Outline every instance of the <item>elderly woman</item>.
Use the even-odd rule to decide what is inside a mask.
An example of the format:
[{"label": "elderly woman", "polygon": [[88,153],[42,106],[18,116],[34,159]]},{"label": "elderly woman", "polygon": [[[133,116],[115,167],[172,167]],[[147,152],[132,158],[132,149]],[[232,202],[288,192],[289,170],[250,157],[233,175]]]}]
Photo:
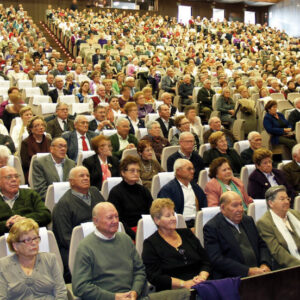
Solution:
[{"label": "elderly woman", "polygon": [[[176,117],[174,123],[179,132],[178,132],[175,134],[173,136],[170,143],[172,145],[179,145],[179,135],[183,132],[191,132],[190,126],[190,122],[189,121],[184,115],[179,115],[181,116]],[[195,143],[194,150],[197,151],[199,150],[200,143],[199,138],[194,132],[193,134],[195,139]]]},{"label": "elderly woman", "polygon": [[89,81],[83,81],[80,86],[79,91],[79,93],[75,95],[77,96],[80,103],[88,102],[89,98],[90,94],[91,96],[90,89],[90,85]]},{"label": "elderly woman", "polygon": [[208,166],[214,159],[219,157],[223,157],[227,158],[234,174],[239,174],[242,166],[243,166],[243,163],[241,158],[235,150],[231,148],[228,148],[227,139],[226,141],[225,133],[220,131],[219,131],[212,133],[209,138],[209,142],[211,146],[211,150],[205,151],[203,157],[204,163]]},{"label": "elderly woman", "polygon": [[199,241],[189,229],[176,229],[176,219],[174,211],[174,202],[167,198],[161,198],[153,201],[150,211],[151,217],[157,226],[158,230],[152,235],[144,241],[142,258],[146,268],[147,279],[155,286],[157,291],[182,288],[190,289],[194,285],[204,281],[208,279],[210,271],[210,263],[206,252],[201,245]]},{"label": "elderly woman", "polygon": [[127,102],[129,102],[133,101],[132,97],[130,96],[131,90],[132,89],[128,86],[123,86],[121,90],[121,96],[119,98],[119,103],[121,110],[122,110]]},{"label": "elderly woman", "polygon": [[283,114],[277,112],[277,102],[274,100],[269,100],[265,106],[265,111],[267,112],[264,118],[263,123],[265,129],[271,136],[271,143],[275,145],[282,144],[288,147],[290,151],[296,144],[295,136],[292,132],[291,126],[289,123],[285,118]]},{"label": "elderly woman", "polygon": [[150,87],[147,86],[142,89],[143,95],[144,95],[146,104],[148,104],[155,105],[155,101],[156,101],[153,97],[153,91],[151,87]]},{"label": "elderly woman", "polygon": [[34,154],[41,153],[46,153],[50,151],[50,147],[51,141],[45,134],[46,123],[43,118],[39,116],[34,116],[36,117],[31,118],[27,126],[27,130],[29,135],[26,139],[22,141],[20,151],[21,160],[25,178],[28,178],[28,173],[31,159]]},{"label": "elderly woman", "polygon": [[124,85],[125,74],[122,72],[121,72],[116,75],[116,81],[112,84],[112,88],[115,94],[119,95],[121,94],[121,90]]},{"label": "elderly woman", "polygon": [[284,185],[287,189],[289,197],[293,198],[297,195],[290,183],[286,179],[286,177],[283,171],[273,168],[272,163],[272,152],[267,149],[261,148],[254,151],[253,157],[253,161],[256,167],[256,170],[252,172],[249,177],[248,186],[248,194],[254,199],[264,199],[267,189],[272,186],[279,185]]},{"label": "elderly woman", "polygon": [[141,118],[145,118],[148,113],[152,113],[154,112],[153,108],[151,104],[146,104],[145,102],[145,98],[143,92],[138,92],[134,94],[133,99],[136,104],[137,104],[138,110],[138,117]]},{"label": "elderly woman", "polygon": [[11,106],[9,103],[5,108],[2,118],[4,124],[9,132],[10,132],[11,123],[13,119],[19,116],[19,113],[24,104],[24,103],[20,95],[12,95],[10,96]]},{"label": "elderly woman", "polygon": [[100,191],[102,186],[103,181],[110,177],[115,177],[119,176],[119,163],[118,159],[112,156],[111,148],[111,143],[109,137],[102,135],[98,135],[91,140],[91,144],[92,148],[96,153],[96,154],[87,158],[83,160],[83,164],[89,171],[90,175],[90,179],[91,185],[97,187]]},{"label": "elderly woman", "polygon": [[277,264],[275,267],[283,268],[296,266],[300,264],[299,244],[300,238],[300,214],[297,210],[290,209],[290,202],[291,200],[288,196],[285,186],[280,185],[278,186],[273,186],[267,190],[265,196],[268,208],[268,210],[257,223],[258,230],[261,236],[266,243],[271,253]]},{"label": "elderly woman", "polygon": [[221,96],[218,97],[216,105],[217,107],[217,111],[221,112],[220,113],[220,116],[222,123],[226,123],[229,124],[229,127],[232,127],[234,120],[233,116],[234,114],[234,109],[235,105],[231,97],[230,96],[230,89],[227,87],[223,89]]},{"label": "elderly woman", "polygon": [[65,86],[64,88],[69,91],[70,94],[72,94],[74,89],[79,86],[78,84],[74,82],[74,77],[73,73],[68,73],[65,78]]},{"label": "elderly woman", "polygon": [[198,116],[197,118],[196,109],[192,104],[191,106],[187,106],[184,110],[185,116],[188,120],[190,122],[190,126],[191,132],[198,136],[200,136],[201,130],[201,120]]},{"label": "elderly woman", "polygon": [[8,247],[14,254],[4,257],[0,259],[0,294],[3,299],[12,300],[35,299],[52,300],[67,300],[67,293],[61,270],[60,269],[55,254],[51,253],[39,252],[39,243],[41,239],[39,235],[39,228],[37,223],[31,219],[24,218],[16,222],[11,228],[7,240]]},{"label": "elderly woman", "polygon": [[153,149],[151,145],[151,142],[146,140],[140,140],[137,147],[137,151],[141,159],[141,172],[140,177],[144,186],[150,191],[151,189],[152,180],[153,176],[160,172],[164,172],[164,171],[158,161],[153,159],[152,154],[153,156]]},{"label": "elderly woman", "polygon": [[100,77],[100,72],[94,71],[91,75],[92,82],[91,80],[90,85],[90,90],[91,94],[95,94],[98,88],[101,84]]},{"label": "elderly woman", "polygon": [[125,117],[129,120],[130,126],[130,128],[129,133],[135,135],[136,137],[139,128],[145,128],[145,124],[143,120],[139,118],[138,117],[138,108],[135,102],[129,102],[124,106],[124,110],[127,116]]},{"label": "elderly woman", "polygon": [[207,198],[208,206],[218,206],[220,197],[224,192],[229,191],[233,191],[239,194],[243,201],[243,207],[246,211],[249,203],[253,202],[252,198],[248,196],[243,183],[239,178],[233,176],[232,170],[229,163],[228,159],[224,157],[220,157],[215,159],[214,159],[210,165],[209,170],[209,177],[212,179],[205,185],[205,191]]},{"label": "elderly woman", "polygon": [[119,214],[119,219],[123,224],[125,228],[127,234],[133,239],[135,239],[136,226],[143,213],[144,214],[149,214],[150,207],[153,199],[148,189],[138,183],[140,179],[141,167],[140,159],[136,157],[129,155],[121,161],[120,166],[120,172],[123,179],[121,183],[112,188],[109,194],[108,201],[114,204]]},{"label": "elderly woman", "polygon": [[7,166],[9,157],[11,154],[11,152],[8,147],[4,145],[0,145],[0,168]]},{"label": "elderly woman", "polygon": [[20,123],[15,125],[12,130],[11,136],[15,145],[16,149],[19,149],[19,146],[22,141],[29,136],[29,134],[26,127],[29,121],[33,116],[32,110],[30,106],[24,106],[26,107],[22,107],[19,113],[20,117],[21,117],[21,121]]}]

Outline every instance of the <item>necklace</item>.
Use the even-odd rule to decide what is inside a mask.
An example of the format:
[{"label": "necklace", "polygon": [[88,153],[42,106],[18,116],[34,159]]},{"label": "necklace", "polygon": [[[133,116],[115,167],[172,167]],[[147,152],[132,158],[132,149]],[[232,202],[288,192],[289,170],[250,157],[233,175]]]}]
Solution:
[{"label": "necklace", "polygon": [[145,165],[144,160],[142,160],[142,164],[145,171],[145,172],[149,172],[152,171],[152,161],[145,161],[147,162]]}]

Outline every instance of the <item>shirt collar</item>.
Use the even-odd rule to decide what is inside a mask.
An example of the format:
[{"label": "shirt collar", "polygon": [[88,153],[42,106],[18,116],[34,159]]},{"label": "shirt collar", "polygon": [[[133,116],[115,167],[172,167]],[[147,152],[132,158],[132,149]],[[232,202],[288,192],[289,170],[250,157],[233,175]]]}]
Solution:
[{"label": "shirt collar", "polygon": [[53,161],[54,165],[59,165],[64,164],[65,159],[62,160],[61,163],[57,163],[53,157],[52,154],[50,154]]},{"label": "shirt collar", "polygon": [[85,136],[85,138],[87,138],[85,133],[84,135],[81,134],[77,131],[76,131],[78,139],[82,138],[81,137],[81,136]]},{"label": "shirt collar", "polygon": [[185,155],[181,150],[180,148],[178,151],[178,152],[183,158],[190,159],[192,155],[192,153],[188,156]]},{"label": "shirt collar", "polygon": [[117,132],[117,135],[119,139],[120,141],[120,139],[126,141],[128,140],[128,135],[127,138],[123,139]]},{"label": "shirt collar", "polygon": [[110,238],[109,238],[104,235],[96,228],[95,229],[94,234],[101,239],[106,240],[111,240],[115,239],[116,234],[115,234]]},{"label": "shirt collar", "polygon": [[182,188],[185,187],[183,188],[191,189],[192,187],[190,183],[189,182],[188,186],[186,186],[178,179],[177,179],[179,183]]},{"label": "shirt collar", "polygon": [[230,220],[230,219],[223,215],[227,222],[234,226],[240,233],[239,224],[236,224]]},{"label": "shirt collar", "polygon": [[5,201],[15,201],[19,196],[19,190],[12,199],[10,199],[4,195],[3,194],[1,190],[0,191],[0,195],[3,199]]}]

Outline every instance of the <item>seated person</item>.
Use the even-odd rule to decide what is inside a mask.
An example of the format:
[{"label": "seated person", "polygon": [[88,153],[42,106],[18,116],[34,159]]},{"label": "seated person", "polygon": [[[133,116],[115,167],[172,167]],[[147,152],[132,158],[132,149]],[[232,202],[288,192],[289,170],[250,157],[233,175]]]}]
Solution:
[{"label": "seated person", "polygon": [[164,92],[161,96],[161,101],[163,101],[163,104],[167,105],[169,109],[170,115],[170,117],[174,117],[177,114],[178,110],[176,106],[172,105],[172,94],[167,92]]},{"label": "seated person", "polygon": [[58,76],[56,76],[54,80],[55,84],[55,88],[51,90],[48,91],[48,95],[51,97],[52,101],[52,103],[57,103],[57,100],[59,96],[70,95],[72,94],[69,91],[63,87],[64,83],[62,77]]},{"label": "seated person", "polygon": [[227,141],[224,133],[220,131],[216,132],[214,132],[209,138],[209,142],[211,146],[211,149],[204,152],[203,159],[207,167],[215,158],[222,157],[228,158],[229,162],[234,174],[239,174],[242,166],[243,166],[243,163],[241,158],[238,154],[234,149],[228,147]]},{"label": "seated person", "polygon": [[234,107],[235,109],[235,104],[231,97],[230,96],[230,89],[229,87],[225,87],[222,92],[222,93],[218,98],[216,102],[217,110],[218,111],[220,112],[220,116],[221,120],[224,124],[227,123],[229,123],[229,128],[231,128],[233,124],[234,120],[233,116],[235,112]]},{"label": "seated person", "polygon": [[152,113],[154,112],[152,104],[146,104],[146,99],[145,101],[144,93],[142,92],[138,92],[134,94],[133,99],[137,106],[138,110],[138,118],[140,119],[144,119],[148,113]]},{"label": "seated person", "polygon": [[273,168],[272,163],[272,152],[267,149],[261,148],[254,151],[253,157],[253,161],[256,167],[256,170],[252,172],[249,177],[248,184],[248,194],[254,199],[264,199],[267,189],[271,187],[271,186],[284,185],[287,189],[289,197],[292,198],[292,202],[297,194],[285,176],[283,171]]},{"label": "seated person", "polygon": [[3,145],[9,148],[9,149],[12,153],[16,153],[14,152],[16,151],[14,143],[12,139],[9,135],[6,135],[0,134],[0,145]]},{"label": "seated person", "polygon": [[[56,255],[52,253],[39,252],[39,243],[41,239],[39,235],[39,226],[32,218],[22,218],[11,227],[7,240],[8,248],[13,254],[0,259],[0,287],[1,298],[18,300],[25,299],[67,299],[67,292],[63,277],[57,261]],[[31,281],[29,286],[28,280]]]},{"label": "seated person", "polygon": [[300,265],[300,257],[298,249],[300,248],[300,214],[297,210],[290,209],[290,199],[287,194],[286,189],[283,185],[271,187],[267,190],[265,196],[268,208],[268,211],[258,220],[257,225],[258,230],[261,236],[266,243],[273,257],[276,261],[278,267],[283,268]]},{"label": "seated person", "polygon": [[[90,100],[91,93],[90,92],[90,86],[89,81],[82,81],[80,85],[79,91],[76,95],[79,101],[79,103],[88,103]],[[93,103],[94,103],[92,99],[91,101]]]},{"label": "seated person", "polygon": [[190,132],[182,132],[179,137],[179,141],[180,149],[176,152],[169,156],[167,160],[167,171],[169,172],[173,171],[174,164],[177,159],[180,158],[188,159],[193,165],[195,170],[194,173],[194,181],[197,182],[198,180],[199,175],[200,171],[204,169],[204,164],[203,160],[200,156],[197,151],[194,150],[195,140],[194,136],[196,136]]},{"label": "seated person", "polygon": [[145,124],[143,120],[138,118],[138,110],[137,105],[133,102],[128,102],[130,103],[126,103],[124,107],[124,110],[127,116],[125,117],[129,120],[130,126],[130,128],[129,133],[133,135],[137,136],[138,130],[140,128],[145,128]]},{"label": "seated person", "polygon": [[183,81],[180,85],[179,88],[178,93],[182,100],[182,104],[187,105],[191,105],[193,101],[193,97],[192,97],[194,86],[194,85],[191,81],[191,76],[188,74],[187,74],[183,76]]},{"label": "seated person", "polygon": [[109,194],[108,201],[114,204],[119,214],[120,220],[123,224],[127,234],[134,240],[135,239],[136,227],[139,220],[143,214],[149,214],[149,210],[153,199],[148,189],[138,183],[140,179],[141,167],[139,158],[129,155],[121,161],[120,166],[120,172],[123,179],[121,183],[112,188]]},{"label": "seated person", "polygon": [[122,156],[123,151],[126,149],[131,149],[136,148],[138,142],[135,136],[129,133],[130,125],[129,120],[125,118],[118,118],[116,125],[117,133],[113,135],[110,136],[111,143],[112,147],[112,154],[118,158],[120,160]]},{"label": "seated person", "polygon": [[140,140],[137,147],[137,151],[140,157],[141,161],[141,170],[140,177],[142,181],[143,186],[147,188],[150,192],[151,190],[152,180],[153,176],[159,173],[160,172],[164,172],[164,171],[158,161],[152,158],[153,156],[153,149],[151,145],[151,142],[146,140]]},{"label": "seated person", "polygon": [[206,252],[201,245],[199,240],[195,236],[189,229],[176,229],[176,219],[174,211],[174,202],[167,198],[160,198],[153,201],[150,211],[151,217],[159,229],[144,241],[142,258],[146,268],[147,280],[156,287],[156,291],[171,289],[185,288],[189,289],[194,285],[204,281],[208,279],[210,271],[210,263]]},{"label": "seated person", "polygon": [[293,146],[295,146],[297,142],[296,142],[294,134],[292,132],[292,127],[289,123],[285,118],[283,114],[277,112],[277,101],[271,99],[265,106],[265,111],[267,112],[264,118],[263,123],[265,129],[271,136],[271,143],[275,145],[281,144],[287,146],[291,152]]},{"label": "seated person", "polygon": [[98,135],[91,140],[92,149],[97,153],[83,160],[82,164],[89,170],[90,175],[90,179],[91,185],[97,187],[100,191],[104,180],[105,180],[109,177],[115,177],[119,176],[119,162],[117,158],[112,155],[111,147],[111,143],[109,137],[102,135]]},{"label": "seated person", "polygon": [[78,166],[70,170],[69,177],[70,189],[63,195],[53,209],[53,232],[55,235],[60,251],[64,267],[64,277],[67,284],[71,281],[71,277],[68,265],[68,261],[70,242],[73,228],[82,223],[87,222],[92,220],[92,215],[91,213],[94,206],[98,203],[104,201],[104,199],[96,187],[90,186],[90,176],[88,170],[82,166]]},{"label": "seated person", "polygon": [[4,145],[0,145],[0,168],[4,167],[8,165],[8,161],[11,154],[11,152],[8,147]]},{"label": "seated person", "polygon": [[38,193],[31,189],[19,189],[20,181],[20,177],[15,168],[7,166],[0,168],[0,192],[1,190],[0,199],[0,235],[2,235],[6,232],[8,232],[11,226],[20,219],[24,217],[32,218],[41,226],[45,226],[49,224],[51,220],[51,215],[50,211],[46,208],[41,198]]},{"label": "seated person", "polygon": [[252,217],[246,216],[243,212],[243,206],[241,197],[235,192],[231,191],[224,192],[220,199],[220,206],[221,212],[208,221],[204,227],[204,239],[205,249],[213,266],[213,278],[217,279],[240,276],[244,277],[262,274],[270,271],[271,262],[271,256],[265,243],[260,237]]},{"label": "seated person", "polygon": [[96,205],[93,210],[93,221],[96,227],[94,232],[81,241],[76,252],[72,283],[72,287],[74,294],[82,299],[139,299],[146,284],[146,277],[144,267],[141,259],[136,250],[134,245],[128,235],[124,233],[118,232],[119,224],[119,219],[117,209],[110,203],[104,202]]},{"label": "seated person", "polygon": [[93,116],[94,114],[95,119],[89,122],[89,130],[92,131],[93,131],[98,134],[101,134],[103,129],[114,129],[114,124],[107,120],[106,115],[106,109],[104,106],[98,105],[94,108]]},{"label": "seated person", "polygon": [[64,182],[68,180],[70,170],[75,166],[75,162],[67,157],[66,158],[67,149],[67,145],[66,141],[62,138],[56,138],[51,142],[50,149],[50,154],[40,157],[33,161],[32,168],[32,177],[34,190],[45,200],[47,190],[49,185],[53,184],[53,182]]},{"label": "seated person", "polygon": [[196,111],[196,109],[194,105],[190,105],[185,107],[184,112],[186,117],[190,123],[190,126],[191,132],[195,134],[199,137],[202,129],[201,123],[201,119],[199,117],[195,117],[197,116]]},{"label": "seated person", "polygon": [[202,112],[204,115],[206,120],[208,120],[213,109],[212,108],[212,99],[215,92],[212,88],[211,90],[211,82],[209,79],[205,79],[203,87],[199,90],[197,97],[197,101],[199,104],[199,112]]},{"label": "seated person", "polygon": [[253,164],[253,155],[254,151],[262,147],[262,138],[260,133],[255,131],[253,131],[249,133],[247,138],[250,144],[250,146],[249,148],[242,151],[241,153],[241,157],[245,165],[252,164]]},{"label": "seated person", "polygon": [[156,119],[156,120],[160,125],[162,132],[163,136],[167,139],[168,139],[168,133],[170,129],[174,126],[174,121],[171,117],[170,119],[170,111],[169,107],[165,104],[161,104],[158,108],[159,118]]},{"label": "seated person", "polygon": [[292,130],[295,130],[296,123],[299,121],[300,121],[300,97],[296,98],[294,101],[295,110],[291,111],[288,117],[288,121],[292,128]]},{"label": "seated person", "polygon": [[[178,145],[179,143],[179,135],[183,132],[190,132],[190,123],[187,118],[183,115],[182,115],[175,118],[174,123],[179,132],[173,135],[173,136],[170,143],[173,147],[173,145]],[[200,142],[198,137],[196,134],[192,133],[194,137],[194,150],[197,151],[198,151],[200,146]]]},{"label": "seated person", "polygon": [[188,227],[190,228],[194,227],[196,212],[202,208],[207,206],[207,202],[206,197],[203,191],[198,184],[193,181],[194,175],[194,169],[193,165],[189,160],[180,158],[175,161],[174,167],[175,178],[168,183],[162,187],[158,194],[158,198],[169,198],[173,201],[175,205],[175,209],[176,213],[183,214]]},{"label": "seated person", "polygon": [[286,181],[290,183],[290,184],[299,196],[300,190],[300,164],[299,166],[300,160],[300,144],[298,144],[293,147],[292,151],[292,155],[293,159],[292,161],[284,165],[282,169],[285,175]]},{"label": "seated person", "polygon": [[219,206],[219,200],[222,194],[227,191],[230,190],[238,193],[243,201],[243,207],[246,212],[247,208],[250,203],[253,202],[252,198],[248,196],[243,183],[239,178],[233,176],[232,170],[230,166],[229,161],[224,157],[220,157],[213,160],[209,167],[209,177],[212,179],[205,185],[205,191],[207,199],[208,206]]}]

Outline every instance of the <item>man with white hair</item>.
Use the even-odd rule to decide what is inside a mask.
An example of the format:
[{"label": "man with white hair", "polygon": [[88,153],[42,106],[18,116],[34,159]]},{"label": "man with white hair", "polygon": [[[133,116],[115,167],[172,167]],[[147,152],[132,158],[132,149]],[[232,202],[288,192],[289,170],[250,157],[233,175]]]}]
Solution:
[{"label": "man with white hair", "polygon": [[254,151],[262,147],[262,138],[260,133],[255,131],[253,131],[248,134],[248,140],[250,144],[250,147],[246,149],[241,152],[241,157],[245,165],[249,164],[253,164],[253,159],[252,159]]},{"label": "man with white hair", "polygon": [[87,118],[83,115],[77,115],[74,121],[74,124],[75,130],[64,133],[62,136],[67,142],[68,148],[67,154],[69,158],[77,162],[79,150],[80,151],[86,151],[91,150],[91,146],[90,143],[91,139],[97,135],[97,133],[88,130],[89,123]]},{"label": "man with white hair", "polygon": [[134,97],[133,96],[137,91],[137,89],[135,87],[135,81],[134,77],[130,76],[129,76],[125,78],[125,85],[129,87],[130,89],[130,97]]},{"label": "man with white hair", "polygon": [[263,86],[263,81],[261,77],[257,77],[259,78],[256,78],[255,82],[255,86],[249,90],[250,94],[250,96],[251,96],[256,93],[259,93],[261,89]]},{"label": "man with white hair", "polygon": [[66,282],[70,282],[71,277],[69,272],[68,263],[69,248],[73,227],[92,220],[92,210],[97,203],[105,201],[101,194],[96,187],[90,186],[90,175],[88,169],[82,166],[79,166],[72,169],[69,174],[70,189],[63,195],[53,209],[53,229],[61,254],[64,266],[64,277]]},{"label": "man with white hair", "polygon": [[51,98],[52,99],[52,103],[57,103],[58,96],[71,95],[71,94],[67,89],[63,88],[64,84],[63,78],[59,76],[56,76],[54,82],[55,82],[55,86],[56,88],[49,91],[48,94]]},{"label": "man with white hair", "polygon": [[300,97],[299,97],[295,99],[294,102],[295,109],[290,113],[288,117],[288,121],[292,127],[292,130],[295,130],[296,123],[299,121],[300,121]]},{"label": "man with white hair", "polygon": [[161,100],[162,100],[164,104],[168,106],[170,111],[170,117],[172,117],[177,114],[178,110],[173,104],[172,106],[172,94],[171,94],[168,92],[164,92],[161,96]]},{"label": "man with white hair", "polygon": [[275,93],[280,93],[280,86],[277,79],[275,79],[275,78],[271,80],[271,87],[269,88],[269,92],[270,94]]},{"label": "man with white hair", "polygon": [[193,181],[194,175],[195,170],[193,164],[189,160],[180,158],[175,161],[174,168],[175,178],[168,183],[162,187],[158,194],[158,198],[170,198],[174,202],[175,206],[175,211],[178,213],[183,214],[187,225],[190,228],[194,227],[196,212],[200,209],[207,206],[207,200],[205,194],[198,184]]},{"label": "man with white hair", "polygon": [[161,86],[162,90],[163,90],[170,93],[175,94],[177,79],[176,79],[174,70],[172,68],[168,68],[166,72],[167,74],[166,76],[162,77],[161,84]]},{"label": "man with white hair", "polygon": [[194,85],[191,81],[191,76],[188,74],[187,74],[183,76],[183,83],[180,84],[179,89],[179,95],[181,96],[182,104],[187,105],[191,105],[192,103],[192,97],[194,86]]}]

